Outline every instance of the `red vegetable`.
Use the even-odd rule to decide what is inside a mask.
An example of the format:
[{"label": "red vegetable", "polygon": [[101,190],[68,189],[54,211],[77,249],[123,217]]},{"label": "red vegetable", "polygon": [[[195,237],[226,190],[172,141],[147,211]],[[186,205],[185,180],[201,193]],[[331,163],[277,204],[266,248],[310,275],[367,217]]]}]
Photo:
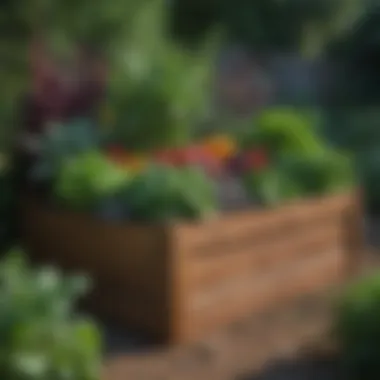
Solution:
[{"label": "red vegetable", "polygon": [[163,164],[172,165],[176,165],[177,163],[177,152],[173,150],[165,150],[163,151],[159,151],[153,154],[154,160],[159,163]]},{"label": "red vegetable", "polygon": [[199,166],[205,169],[205,171],[211,175],[218,175],[222,170],[222,166],[220,162],[208,152],[204,147],[200,146],[191,146],[189,147],[157,152],[154,156],[157,162],[175,166],[177,167],[190,166]]},{"label": "red vegetable", "polygon": [[248,153],[247,159],[250,166],[252,168],[256,170],[260,170],[265,168],[268,166],[269,162],[267,154],[264,149],[258,149]]},{"label": "red vegetable", "polygon": [[195,164],[201,159],[201,154],[200,150],[196,147],[185,147],[187,148],[182,148],[160,151],[154,154],[156,161],[161,163],[174,165],[177,166],[184,166],[188,165]]},{"label": "red vegetable", "polygon": [[269,163],[269,159],[267,154],[264,149],[259,148],[251,151],[246,152],[242,153],[241,157],[238,161],[240,162],[240,170],[244,172],[253,170],[256,171],[260,171],[268,167]]},{"label": "red vegetable", "polygon": [[119,145],[111,145],[106,148],[106,152],[108,155],[117,156],[126,156],[127,154],[127,153],[123,146]]},{"label": "red vegetable", "polygon": [[43,38],[38,37],[31,43],[29,51],[29,59],[32,83],[31,94],[34,104],[42,115],[38,120],[41,124],[47,121],[64,121],[76,116],[91,116],[97,108],[105,93],[108,73],[107,63],[101,56],[79,46],[75,59],[69,65],[63,66],[59,60],[51,50],[46,42]]},{"label": "red vegetable", "polygon": [[183,164],[188,165],[198,165],[202,163],[206,155],[205,151],[202,147],[196,146],[191,146],[182,150],[181,157]]}]

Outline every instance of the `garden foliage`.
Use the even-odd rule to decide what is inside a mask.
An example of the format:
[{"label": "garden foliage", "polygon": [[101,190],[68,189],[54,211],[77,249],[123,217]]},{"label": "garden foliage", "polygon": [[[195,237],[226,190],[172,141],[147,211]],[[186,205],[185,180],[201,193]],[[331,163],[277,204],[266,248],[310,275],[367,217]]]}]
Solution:
[{"label": "garden foliage", "polygon": [[[216,186],[223,186],[223,176],[239,176],[252,198],[258,197],[265,204],[279,204],[289,199],[329,193],[348,185],[349,164],[322,141],[312,123],[302,115],[288,109],[270,109],[261,113],[256,121],[248,122],[236,137],[234,131],[224,136],[204,136],[200,127],[210,109],[210,94],[217,43],[216,38],[211,38],[202,49],[185,49],[172,41],[166,28],[168,19],[167,4],[164,0],[148,0],[133,8],[134,17],[128,19],[128,29],[124,33],[126,46],[112,63],[112,70],[106,70],[109,81],[99,117],[87,116],[88,107],[83,107],[83,118],[66,116],[66,100],[58,96],[61,103],[60,112],[53,114],[60,120],[46,120],[56,123],[46,134],[42,142],[41,159],[31,173],[31,181],[47,183],[53,200],[65,207],[135,221],[161,221],[181,218],[198,219],[214,213],[218,206]],[[56,34],[68,44],[58,44],[56,56],[70,57],[70,49],[82,40],[91,45],[90,32],[96,26],[77,23],[74,16],[72,32],[65,33],[59,17],[56,24],[51,25],[53,38]],[[117,147],[110,156],[107,151],[111,143]],[[107,43],[99,43],[102,51],[107,52]],[[91,15],[101,10],[96,3]],[[338,164],[327,164],[331,158]],[[234,172],[233,160],[238,171]],[[103,133],[96,132],[102,127]]]},{"label": "garden foliage", "polygon": [[380,326],[378,322],[380,314],[380,278],[378,273],[358,282],[348,288],[340,301],[337,311],[336,329],[335,332],[338,340],[342,355],[342,364],[345,371],[345,378],[356,380],[374,380],[379,378],[380,374]]},{"label": "garden foliage", "polygon": [[306,53],[315,53],[320,51],[330,39],[337,37],[342,32],[350,28],[351,24],[358,16],[363,6],[363,2],[355,0],[317,0],[305,2],[298,0],[263,0],[234,2],[229,0],[209,0],[205,1],[183,0],[171,0],[173,18],[172,27],[173,33],[183,41],[193,43],[202,38],[212,25],[220,25],[224,27],[228,37],[232,40],[256,50],[265,51],[279,50],[284,51],[296,51],[300,50]]},{"label": "garden foliage", "polygon": [[92,1],[84,0],[46,0],[42,1],[28,0],[5,0],[0,3],[0,54],[1,62],[0,79],[2,84],[0,92],[0,120],[1,126],[0,135],[2,145],[9,143],[12,135],[19,126],[20,120],[20,102],[25,94],[30,88],[30,56],[33,40],[41,37],[48,46],[53,49],[56,56],[63,63],[70,59],[78,43],[104,53],[110,61],[115,62],[122,60],[130,25],[137,9],[148,0],[112,0],[108,1],[96,0]]},{"label": "garden foliage", "polygon": [[371,212],[378,213],[380,209],[380,163],[379,159],[380,147],[380,131],[378,126],[380,121],[380,109],[376,106],[367,106],[348,109],[335,109],[329,112],[326,118],[327,122],[326,127],[326,131],[331,141],[337,146],[352,153],[358,178],[363,185],[364,193],[368,207]]},{"label": "garden foliage", "polygon": [[[353,185],[354,179],[351,161],[348,156],[332,148],[318,133],[311,118],[290,108],[272,108],[262,112],[258,118],[247,123],[236,131],[236,135],[208,135],[184,146],[164,146],[160,149],[136,153],[123,144],[123,139],[118,145],[110,146],[107,138],[97,139],[83,131],[83,140],[70,140],[71,130],[70,125],[59,125],[53,135],[47,135],[45,153],[34,171],[35,180],[45,180],[49,183],[52,200],[62,206],[95,214],[110,220],[130,220],[144,222],[159,222],[181,219],[200,219],[213,214],[225,205],[218,204],[218,187],[223,186],[223,176],[236,177],[244,186],[246,193],[254,200],[258,199],[266,206],[281,204],[290,200],[333,193],[343,191]],[[42,171],[46,166],[55,170]],[[48,174],[45,178],[41,173]]]},{"label": "garden foliage", "polygon": [[265,203],[276,204],[292,199],[302,198],[340,191],[355,184],[352,161],[347,154],[332,147],[317,131],[312,118],[291,108],[274,108],[264,110],[258,118],[247,125],[239,134],[240,145],[243,152],[259,147],[267,152],[269,160],[269,164],[259,170],[253,168],[244,172],[243,178],[249,192],[262,199]]},{"label": "garden foliage", "polygon": [[83,277],[63,278],[54,268],[33,269],[27,265],[23,256],[17,252],[11,252],[0,264],[0,375],[2,379],[23,380],[100,380],[100,363],[101,355],[100,336],[93,324],[87,320],[73,317],[73,305],[77,297],[83,294],[87,287],[87,282]]},{"label": "garden foliage", "polygon": [[128,150],[141,151],[151,150],[188,144],[194,133],[194,129],[203,121],[210,107],[211,89],[216,52],[218,47],[217,34],[213,34],[197,51],[182,47],[171,39],[166,28],[167,17],[166,2],[161,0],[156,0],[148,3],[138,11],[132,23],[130,36],[122,65],[112,74],[107,103],[113,119],[108,128],[114,131],[114,140],[124,145]]},{"label": "garden foliage", "polygon": [[327,126],[326,131],[331,139],[339,146],[350,150],[356,155],[357,171],[363,185],[370,211],[378,213],[380,209],[380,174],[379,155],[380,139],[379,128],[380,114],[378,105],[380,98],[380,78],[378,69],[380,62],[380,46],[378,36],[380,16],[378,3],[370,0],[362,3],[367,5],[366,11],[350,32],[346,34],[340,39],[329,46],[329,56],[336,67],[334,74],[334,87],[325,100],[328,106],[326,116]]}]

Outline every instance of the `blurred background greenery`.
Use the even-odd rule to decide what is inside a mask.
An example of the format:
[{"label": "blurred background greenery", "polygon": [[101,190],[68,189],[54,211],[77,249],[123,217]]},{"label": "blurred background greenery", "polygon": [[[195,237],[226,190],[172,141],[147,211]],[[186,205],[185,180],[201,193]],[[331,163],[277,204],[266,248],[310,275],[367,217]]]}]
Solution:
[{"label": "blurred background greenery", "polygon": [[[62,57],[70,51],[73,41],[81,41],[96,46],[106,52],[111,63],[112,79],[109,94],[109,103],[114,112],[129,105],[128,120],[120,120],[121,125],[142,114],[136,105],[144,108],[147,104],[161,114],[162,128],[157,128],[157,112],[145,115],[152,139],[170,135],[170,130],[163,131],[170,125],[168,103],[178,111],[177,115],[192,102],[192,112],[181,118],[185,131],[198,118],[194,115],[207,115],[209,94],[198,85],[209,74],[217,60],[215,45],[225,47],[237,44],[263,65],[270,64],[270,56],[292,54],[296,59],[292,63],[294,72],[286,71],[281,75],[286,76],[291,73],[289,83],[295,82],[300,73],[294,65],[299,59],[308,63],[322,60],[324,71],[328,73],[328,86],[323,87],[321,97],[309,99],[302,91],[296,96],[303,100],[302,107],[311,108],[320,115],[322,128],[332,143],[352,150],[357,155],[358,171],[368,190],[368,197],[374,210],[380,207],[380,169],[376,157],[380,144],[377,124],[380,119],[380,111],[377,106],[380,99],[378,65],[380,61],[379,6],[370,0],[317,0],[313,1],[289,0],[232,1],[228,0],[167,0],[168,13],[159,18],[155,16],[161,9],[154,0],[114,0],[106,2],[99,0],[46,0],[42,1],[6,0],[0,5],[0,53],[1,57],[0,118],[0,143],[3,151],[11,146],[12,137],[19,126],[20,99],[30,86],[28,71],[28,46],[35,35],[43,35]],[[144,82],[151,98],[132,90],[139,80]],[[218,44],[204,44],[205,38],[218,29]],[[192,55],[191,50],[201,45],[204,50],[202,63]],[[142,137],[132,127],[128,131],[124,128],[123,133],[136,140]],[[297,103],[294,99],[283,96],[281,102]],[[155,83],[156,94],[150,90],[159,77],[163,79],[160,84]],[[183,136],[171,135],[171,140],[179,142]],[[155,22],[160,22],[162,33],[157,33]],[[181,89],[190,87],[192,81],[195,87],[181,93]],[[139,76],[144,68],[151,74]],[[180,42],[183,48],[174,47],[175,41]],[[162,93],[171,101],[162,102]],[[314,82],[319,82],[319,74],[315,74]],[[173,40],[168,39],[166,31],[171,33]],[[149,145],[144,139],[140,144]],[[174,74],[176,82],[171,80]]]},{"label": "blurred background greenery", "polygon": [[[380,134],[379,130],[380,116],[380,74],[378,69],[380,62],[380,19],[379,4],[373,1],[338,0],[314,1],[305,2],[296,0],[270,1],[206,1],[174,0],[172,29],[177,38],[186,43],[195,44],[215,24],[223,25],[227,43],[238,43],[257,56],[270,54],[285,55],[291,52],[300,60],[322,61],[323,71],[327,76],[327,85],[323,87],[318,98],[309,99],[305,88],[297,96],[304,103],[300,104],[297,100],[288,96],[282,97],[280,101],[304,107],[311,107],[320,115],[322,128],[332,143],[350,150],[355,154],[357,165],[357,172],[365,188],[370,210],[377,213],[380,209]],[[301,74],[296,67],[294,71],[288,70],[290,86]],[[315,82],[322,78],[315,74]]]}]

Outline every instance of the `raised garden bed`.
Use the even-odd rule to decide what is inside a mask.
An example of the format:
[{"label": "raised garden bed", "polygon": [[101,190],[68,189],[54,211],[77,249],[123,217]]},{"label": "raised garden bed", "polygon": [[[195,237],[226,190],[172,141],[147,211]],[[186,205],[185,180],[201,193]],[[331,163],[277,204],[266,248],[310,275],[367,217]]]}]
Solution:
[{"label": "raised garden bed", "polygon": [[32,197],[25,197],[23,211],[23,238],[32,258],[36,261],[53,263],[67,270],[78,270],[87,272],[94,278],[96,286],[89,303],[99,314],[125,326],[143,330],[166,342],[183,343],[200,339],[225,326],[253,314],[267,311],[275,306],[308,294],[315,294],[341,283],[354,274],[362,247],[360,206],[355,193],[297,202],[271,210],[231,213],[219,219],[193,224],[184,223],[156,226],[106,223],[85,215],[50,208]]}]

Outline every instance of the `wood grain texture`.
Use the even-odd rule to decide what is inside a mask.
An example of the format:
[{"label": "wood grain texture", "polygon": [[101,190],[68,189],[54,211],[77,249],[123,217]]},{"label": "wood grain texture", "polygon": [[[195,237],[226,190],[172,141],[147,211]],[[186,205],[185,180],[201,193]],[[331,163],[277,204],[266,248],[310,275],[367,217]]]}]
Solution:
[{"label": "wood grain texture", "polygon": [[95,289],[88,302],[97,313],[126,326],[140,329],[169,343],[185,343],[201,339],[209,334],[255,313],[265,312],[279,304],[289,302],[299,297],[324,291],[341,283],[353,275],[364,244],[361,228],[362,211],[356,193],[297,202],[272,210],[230,213],[218,219],[194,224],[184,223],[169,225],[148,226],[128,224],[111,224],[67,211],[54,210],[42,204],[32,197],[25,197],[23,211],[23,239],[34,261],[53,263],[68,271],[85,271],[95,279]]}]

